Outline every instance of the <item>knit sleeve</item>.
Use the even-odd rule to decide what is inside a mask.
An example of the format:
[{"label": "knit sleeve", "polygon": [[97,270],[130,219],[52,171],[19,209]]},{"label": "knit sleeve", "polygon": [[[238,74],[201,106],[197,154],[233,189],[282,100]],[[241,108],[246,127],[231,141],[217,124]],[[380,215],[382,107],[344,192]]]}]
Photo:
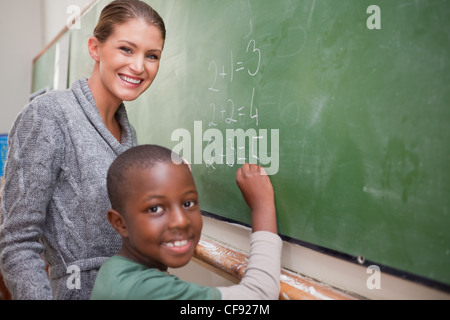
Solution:
[{"label": "knit sleeve", "polygon": [[43,246],[39,241],[42,235],[46,216],[46,210],[51,199],[54,186],[58,176],[64,149],[62,132],[55,118],[49,111],[50,107],[33,102],[23,110],[16,120],[9,134],[9,148],[5,171],[5,184],[3,192],[1,207],[0,244],[0,267],[5,281],[14,299],[52,299],[52,294],[49,279],[45,270],[45,264],[40,255],[43,250]]},{"label": "knit sleeve", "polygon": [[276,234],[265,231],[253,232],[251,240],[249,260],[247,268],[244,276],[238,285],[218,288],[221,293],[222,300],[274,300],[278,299],[280,290],[280,263],[282,243],[281,238]]}]

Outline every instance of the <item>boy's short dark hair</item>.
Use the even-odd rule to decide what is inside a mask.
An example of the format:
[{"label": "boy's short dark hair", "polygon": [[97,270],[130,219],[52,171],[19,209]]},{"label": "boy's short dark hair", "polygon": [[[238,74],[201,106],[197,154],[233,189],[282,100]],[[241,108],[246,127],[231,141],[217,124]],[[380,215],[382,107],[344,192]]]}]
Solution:
[{"label": "boy's short dark hair", "polygon": [[129,189],[128,172],[136,169],[140,170],[150,168],[158,163],[171,161],[174,163],[179,163],[183,162],[179,156],[169,149],[162,146],[146,144],[134,147],[131,148],[121,154],[114,160],[109,169],[107,175],[107,191],[113,209],[122,213],[124,208],[124,201],[127,197],[127,193]]}]

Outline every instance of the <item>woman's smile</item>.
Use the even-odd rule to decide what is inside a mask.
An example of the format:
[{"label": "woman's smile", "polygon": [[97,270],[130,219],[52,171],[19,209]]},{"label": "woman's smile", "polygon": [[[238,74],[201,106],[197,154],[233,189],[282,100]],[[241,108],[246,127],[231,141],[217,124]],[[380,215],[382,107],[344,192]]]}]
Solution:
[{"label": "woman's smile", "polygon": [[139,86],[144,80],[145,79],[133,77],[128,75],[120,74],[119,75],[120,79],[124,81],[126,83],[124,84],[130,85]]},{"label": "woman's smile", "polygon": [[158,70],[164,43],[161,33],[158,28],[138,19],[134,19],[120,25],[120,28],[115,28],[114,31],[104,43],[100,43],[95,37],[91,37],[90,44],[91,56],[98,62],[90,79],[90,85],[96,102],[99,109],[107,108],[112,106],[116,108],[123,101],[133,101],[146,91],[156,77]]}]

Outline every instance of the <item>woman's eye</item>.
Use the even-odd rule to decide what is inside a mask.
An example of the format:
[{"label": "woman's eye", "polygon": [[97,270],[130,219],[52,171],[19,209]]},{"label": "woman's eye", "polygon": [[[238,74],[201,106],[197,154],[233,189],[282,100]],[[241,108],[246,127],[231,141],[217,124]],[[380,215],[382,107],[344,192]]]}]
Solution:
[{"label": "woman's eye", "polygon": [[130,52],[131,54],[131,49],[130,49],[126,47],[120,47],[120,50],[124,52],[129,54]]},{"label": "woman's eye", "polygon": [[149,54],[148,56],[147,54],[147,58],[151,60],[157,60],[160,58],[158,56],[153,54]]}]

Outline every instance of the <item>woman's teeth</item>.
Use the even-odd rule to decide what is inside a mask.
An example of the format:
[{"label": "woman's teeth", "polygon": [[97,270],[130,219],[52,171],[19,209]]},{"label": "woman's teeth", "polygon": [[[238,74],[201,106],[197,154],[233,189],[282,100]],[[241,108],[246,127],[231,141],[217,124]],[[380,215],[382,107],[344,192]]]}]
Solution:
[{"label": "woman's teeth", "polygon": [[139,84],[143,81],[141,80],[139,80],[133,79],[123,75],[120,75],[120,78],[125,81],[133,84]]}]

